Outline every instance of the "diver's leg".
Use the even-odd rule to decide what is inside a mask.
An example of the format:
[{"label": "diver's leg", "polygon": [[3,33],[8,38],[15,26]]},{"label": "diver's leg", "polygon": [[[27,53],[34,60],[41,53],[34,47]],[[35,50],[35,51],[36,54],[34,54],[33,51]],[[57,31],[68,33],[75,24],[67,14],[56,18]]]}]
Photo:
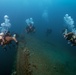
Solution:
[{"label": "diver's leg", "polygon": [[16,42],[18,42],[16,38],[14,37],[11,38]]}]

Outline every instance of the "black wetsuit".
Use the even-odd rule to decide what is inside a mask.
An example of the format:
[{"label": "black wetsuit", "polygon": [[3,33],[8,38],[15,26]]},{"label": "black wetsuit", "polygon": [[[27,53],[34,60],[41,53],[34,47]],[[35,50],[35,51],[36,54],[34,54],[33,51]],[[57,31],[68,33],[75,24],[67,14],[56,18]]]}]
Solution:
[{"label": "black wetsuit", "polygon": [[76,38],[72,38],[74,39],[70,42],[74,45],[72,46],[76,46],[76,41],[75,43]]},{"label": "black wetsuit", "polygon": [[72,32],[70,35],[69,33],[66,37],[68,38],[66,40],[70,41],[73,46],[76,46],[76,41],[75,43],[76,38],[73,38],[73,34],[74,35]]},{"label": "black wetsuit", "polygon": [[72,33],[65,36],[67,37],[66,40],[70,40],[74,34]]},{"label": "black wetsuit", "polygon": [[34,32],[35,28],[33,25],[30,29],[30,26],[27,26],[26,29],[27,33]]},{"label": "black wetsuit", "polygon": [[52,32],[52,30],[50,28],[46,30],[46,36],[49,36]]}]

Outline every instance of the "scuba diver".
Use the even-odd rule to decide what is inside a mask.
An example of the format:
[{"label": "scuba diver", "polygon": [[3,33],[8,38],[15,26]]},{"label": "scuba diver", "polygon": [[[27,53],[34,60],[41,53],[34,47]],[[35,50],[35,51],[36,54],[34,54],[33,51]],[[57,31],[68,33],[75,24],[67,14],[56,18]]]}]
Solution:
[{"label": "scuba diver", "polygon": [[51,28],[47,28],[46,32],[46,36],[49,36],[52,32]]},{"label": "scuba diver", "polygon": [[16,38],[16,34],[15,33],[12,37],[10,34],[10,32],[5,33],[7,34],[1,33],[0,34],[0,45],[5,49],[7,48],[4,48],[5,46],[11,44],[12,41],[15,41],[18,46],[18,42]]},{"label": "scuba diver", "polygon": [[29,33],[35,32],[35,28],[34,23],[32,18],[28,18],[30,19],[26,19],[26,24],[27,24],[26,28],[26,32]]},{"label": "scuba diver", "polygon": [[64,37],[67,41],[68,39],[68,45],[70,42],[71,46],[76,46],[76,34],[75,34],[72,32],[67,32],[67,30],[66,28],[63,34]]}]

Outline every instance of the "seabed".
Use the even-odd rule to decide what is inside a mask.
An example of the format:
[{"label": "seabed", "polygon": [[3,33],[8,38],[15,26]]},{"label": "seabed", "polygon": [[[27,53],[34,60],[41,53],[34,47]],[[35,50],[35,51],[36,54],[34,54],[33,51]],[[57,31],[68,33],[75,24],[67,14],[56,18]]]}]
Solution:
[{"label": "seabed", "polygon": [[65,48],[62,48],[54,45],[48,44],[44,42],[43,42],[36,38],[32,36],[28,35],[27,36],[23,38],[19,44],[17,52],[16,59],[14,65],[14,69],[13,67],[12,74],[10,75],[76,75],[76,59],[72,59],[71,55],[67,52],[64,51]]}]

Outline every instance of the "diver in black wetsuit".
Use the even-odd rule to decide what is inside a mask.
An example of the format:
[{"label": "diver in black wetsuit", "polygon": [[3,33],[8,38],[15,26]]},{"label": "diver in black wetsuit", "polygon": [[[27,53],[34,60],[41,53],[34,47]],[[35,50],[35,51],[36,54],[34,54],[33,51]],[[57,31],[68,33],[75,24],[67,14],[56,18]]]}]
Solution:
[{"label": "diver in black wetsuit", "polygon": [[51,28],[47,28],[46,32],[46,36],[49,36],[52,32]]},{"label": "diver in black wetsuit", "polygon": [[35,27],[31,24],[26,27],[26,32],[28,33],[35,32]]},{"label": "diver in black wetsuit", "polygon": [[70,41],[71,45],[72,46],[76,46],[76,34],[72,33],[74,32],[68,32],[67,34],[67,29],[65,29],[65,32],[63,34],[65,39],[68,40],[68,44]]}]

